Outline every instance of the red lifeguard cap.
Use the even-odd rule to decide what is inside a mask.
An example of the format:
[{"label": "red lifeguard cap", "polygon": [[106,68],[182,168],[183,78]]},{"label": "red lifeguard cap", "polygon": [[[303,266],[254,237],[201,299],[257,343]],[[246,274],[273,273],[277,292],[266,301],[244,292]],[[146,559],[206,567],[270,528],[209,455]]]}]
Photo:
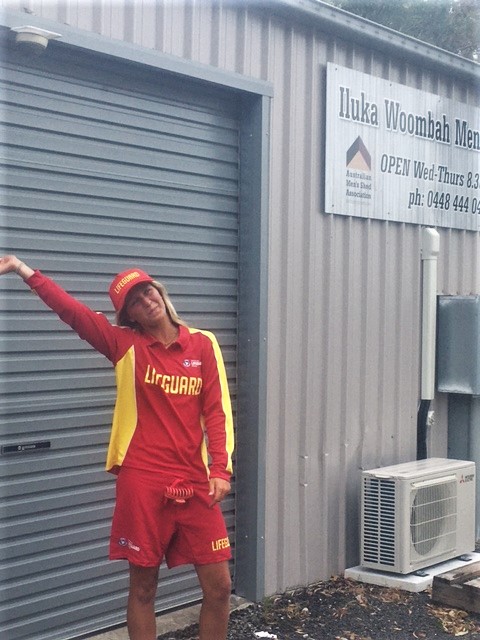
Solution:
[{"label": "red lifeguard cap", "polygon": [[137,268],[132,268],[119,273],[113,280],[109,288],[109,294],[116,312],[119,313],[122,309],[124,305],[126,296],[133,287],[143,282],[153,282],[152,277],[142,270]]}]

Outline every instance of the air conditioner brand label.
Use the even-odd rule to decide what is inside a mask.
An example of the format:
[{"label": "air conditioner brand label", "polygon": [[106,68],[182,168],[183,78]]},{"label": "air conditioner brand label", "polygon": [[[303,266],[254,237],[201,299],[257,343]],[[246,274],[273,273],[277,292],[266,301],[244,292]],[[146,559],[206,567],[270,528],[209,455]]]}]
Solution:
[{"label": "air conditioner brand label", "polygon": [[460,483],[464,483],[473,482],[475,476],[474,474],[471,474],[467,475],[462,475],[460,481]]}]

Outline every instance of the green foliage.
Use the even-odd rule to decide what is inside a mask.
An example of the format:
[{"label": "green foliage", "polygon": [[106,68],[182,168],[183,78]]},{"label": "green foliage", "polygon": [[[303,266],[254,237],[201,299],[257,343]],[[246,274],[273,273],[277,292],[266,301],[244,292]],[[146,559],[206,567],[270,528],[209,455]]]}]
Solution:
[{"label": "green foliage", "polygon": [[457,54],[476,61],[480,48],[480,0],[327,0],[327,2],[347,11]]}]

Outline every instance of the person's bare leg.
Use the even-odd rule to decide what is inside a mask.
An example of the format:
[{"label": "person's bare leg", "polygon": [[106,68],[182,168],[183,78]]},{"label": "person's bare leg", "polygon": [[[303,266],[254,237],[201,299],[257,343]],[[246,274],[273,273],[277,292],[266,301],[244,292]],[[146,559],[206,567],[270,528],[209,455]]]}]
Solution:
[{"label": "person's bare leg", "polygon": [[202,590],[203,594],[203,600],[200,613],[199,626],[199,640],[226,640],[230,606],[231,580],[228,563],[229,562],[225,561],[219,563],[195,566]]},{"label": "person's bare leg", "polygon": [[130,564],[130,580],[127,610],[127,626],[130,640],[156,640],[156,624],[154,607],[155,597],[158,581],[158,567],[141,567],[136,565]]}]

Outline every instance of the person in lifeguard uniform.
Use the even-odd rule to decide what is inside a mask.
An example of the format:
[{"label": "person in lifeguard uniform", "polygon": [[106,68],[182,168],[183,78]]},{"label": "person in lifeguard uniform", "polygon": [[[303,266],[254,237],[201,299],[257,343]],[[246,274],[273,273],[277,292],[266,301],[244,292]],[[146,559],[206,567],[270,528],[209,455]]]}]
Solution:
[{"label": "person in lifeguard uniform", "polygon": [[116,475],[116,500],[110,539],[109,559],[123,559],[129,562],[130,582],[127,609],[127,624],[131,640],[156,640],[156,629],[154,605],[160,565],[165,557],[168,567],[194,564],[203,594],[199,623],[199,640],[226,640],[231,586],[229,563],[231,551],[224,518],[219,504],[230,491],[233,445],[233,419],[224,363],[217,340],[212,333],[191,328],[179,318],[164,286],[141,269],[131,268],[117,275],[109,287],[109,294],[116,312],[117,324],[113,325],[104,315],[96,312],[70,295],[51,279],[12,255],[0,257],[0,274],[15,273],[66,323],[82,338],[110,360],[115,369],[117,392],[106,469]]}]

